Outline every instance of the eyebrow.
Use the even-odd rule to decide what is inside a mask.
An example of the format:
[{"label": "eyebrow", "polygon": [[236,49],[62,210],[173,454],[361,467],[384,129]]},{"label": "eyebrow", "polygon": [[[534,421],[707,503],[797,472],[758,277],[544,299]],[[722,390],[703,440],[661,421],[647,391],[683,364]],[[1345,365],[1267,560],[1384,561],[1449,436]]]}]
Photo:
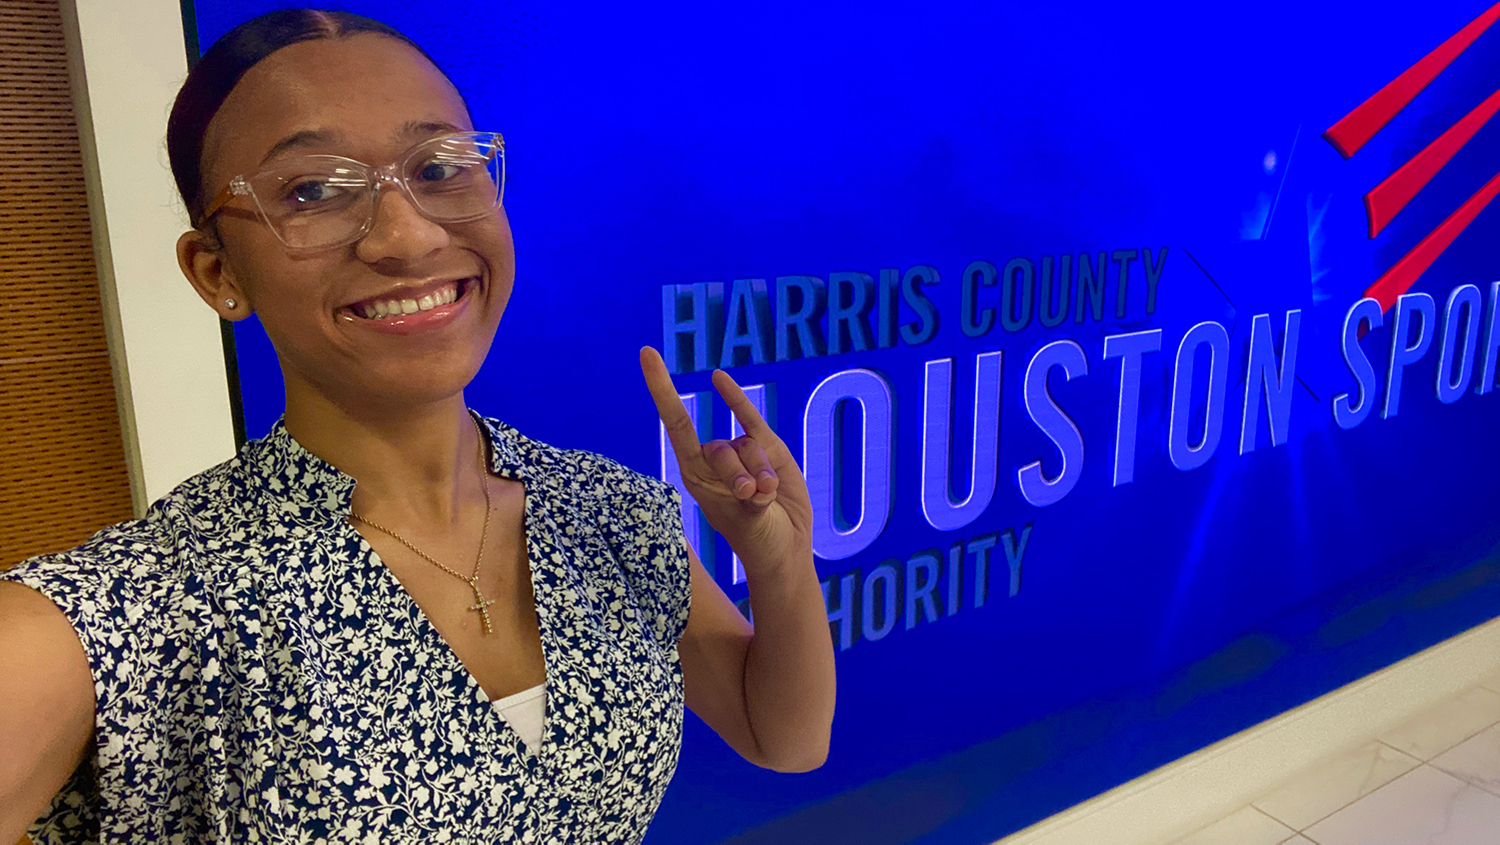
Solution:
[{"label": "eyebrow", "polygon": [[280,140],[270,148],[261,161],[262,165],[289,149],[314,146],[330,143],[341,137],[340,133],[324,130],[301,130]]},{"label": "eyebrow", "polygon": [[459,132],[464,131],[445,121],[409,121],[404,123],[399,131],[399,135],[404,138],[443,133]]},{"label": "eyebrow", "polygon": [[[333,143],[342,138],[342,134],[336,131],[311,129],[296,132],[282,139],[272,146],[261,160],[261,166],[278,155],[290,149],[310,147]],[[412,138],[443,133],[464,131],[445,121],[414,120],[403,123],[396,135],[400,138]]]}]

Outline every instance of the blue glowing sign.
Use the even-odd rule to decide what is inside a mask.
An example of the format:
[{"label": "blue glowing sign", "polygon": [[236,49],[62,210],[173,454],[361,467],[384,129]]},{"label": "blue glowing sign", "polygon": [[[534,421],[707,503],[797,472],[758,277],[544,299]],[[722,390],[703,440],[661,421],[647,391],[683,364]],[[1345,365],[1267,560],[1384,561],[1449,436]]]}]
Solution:
[{"label": "blue glowing sign", "polygon": [[[739,434],[708,384],[712,368],[728,368],[803,463],[816,508],[815,549],[839,664],[840,697],[831,760],[815,774],[791,777],[754,770],[691,718],[680,768],[648,841],[666,843],[835,841],[977,843],[994,839],[1500,614],[1499,266],[1495,252],[1500,151],[1500,7],[1474,1],[1358,7],[1315,0],[1292,9],[1250,4],[939,4],[567,5],[456,0],[443,6],[372,0],[344,5],[401,28],[429,49],[467,95],[478,128],[505,132],[518,276],[508,315],[468,401],[545,441],[599,451],[671,481],[677,473],[635,363],[641,344],[660,348],[702,436]],[[263,434],[283,407],[275,359],[253,319],[235,327],[248,432]],[[747,595],[739,564],[686,500],[683,527],[732,598]],[[275,3],[197,0],[202,44]]]}]

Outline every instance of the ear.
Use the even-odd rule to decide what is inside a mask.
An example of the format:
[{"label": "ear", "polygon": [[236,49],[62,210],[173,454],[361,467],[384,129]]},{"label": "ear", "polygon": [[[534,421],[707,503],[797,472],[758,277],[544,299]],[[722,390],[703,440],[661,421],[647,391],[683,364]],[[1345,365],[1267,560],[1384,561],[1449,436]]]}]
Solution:
[{"label": "ear", "polygon": [[[246,318],[254,311],[246,291],[236,279],[233,271],[226,262],[222,246],[212,234],[201,230],[191,230],[181,235],[175,246],[180,269],[202,299],[224,319],[233,321]],[[226,303],[233,300],[233,307]]]}]

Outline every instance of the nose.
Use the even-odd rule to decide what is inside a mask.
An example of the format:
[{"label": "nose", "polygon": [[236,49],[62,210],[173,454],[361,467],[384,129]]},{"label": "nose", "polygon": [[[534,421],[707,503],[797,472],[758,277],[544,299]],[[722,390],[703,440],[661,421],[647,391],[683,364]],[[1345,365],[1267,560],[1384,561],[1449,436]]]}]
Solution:
[{"label": "nose", "polygon": [[447,228],[424,217],[400,190],[381,190],[377,196],[370,230],[356,245],[356,254],[364,262],[373,264],[388,261],[405,262],[421,258],[448,245],[450,238]]}]

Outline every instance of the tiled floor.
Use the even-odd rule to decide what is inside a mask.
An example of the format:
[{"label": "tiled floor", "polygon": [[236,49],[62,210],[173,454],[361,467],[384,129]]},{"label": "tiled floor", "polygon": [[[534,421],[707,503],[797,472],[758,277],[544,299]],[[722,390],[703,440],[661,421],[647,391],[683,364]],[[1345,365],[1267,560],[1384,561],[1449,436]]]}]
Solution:
[{"label": "tiled floor", "polygon": [[1350,752],[1325,761],[1218,822],[1178,841],[1175,845],[1298,845],[1500,845],[1500,674]]}]

